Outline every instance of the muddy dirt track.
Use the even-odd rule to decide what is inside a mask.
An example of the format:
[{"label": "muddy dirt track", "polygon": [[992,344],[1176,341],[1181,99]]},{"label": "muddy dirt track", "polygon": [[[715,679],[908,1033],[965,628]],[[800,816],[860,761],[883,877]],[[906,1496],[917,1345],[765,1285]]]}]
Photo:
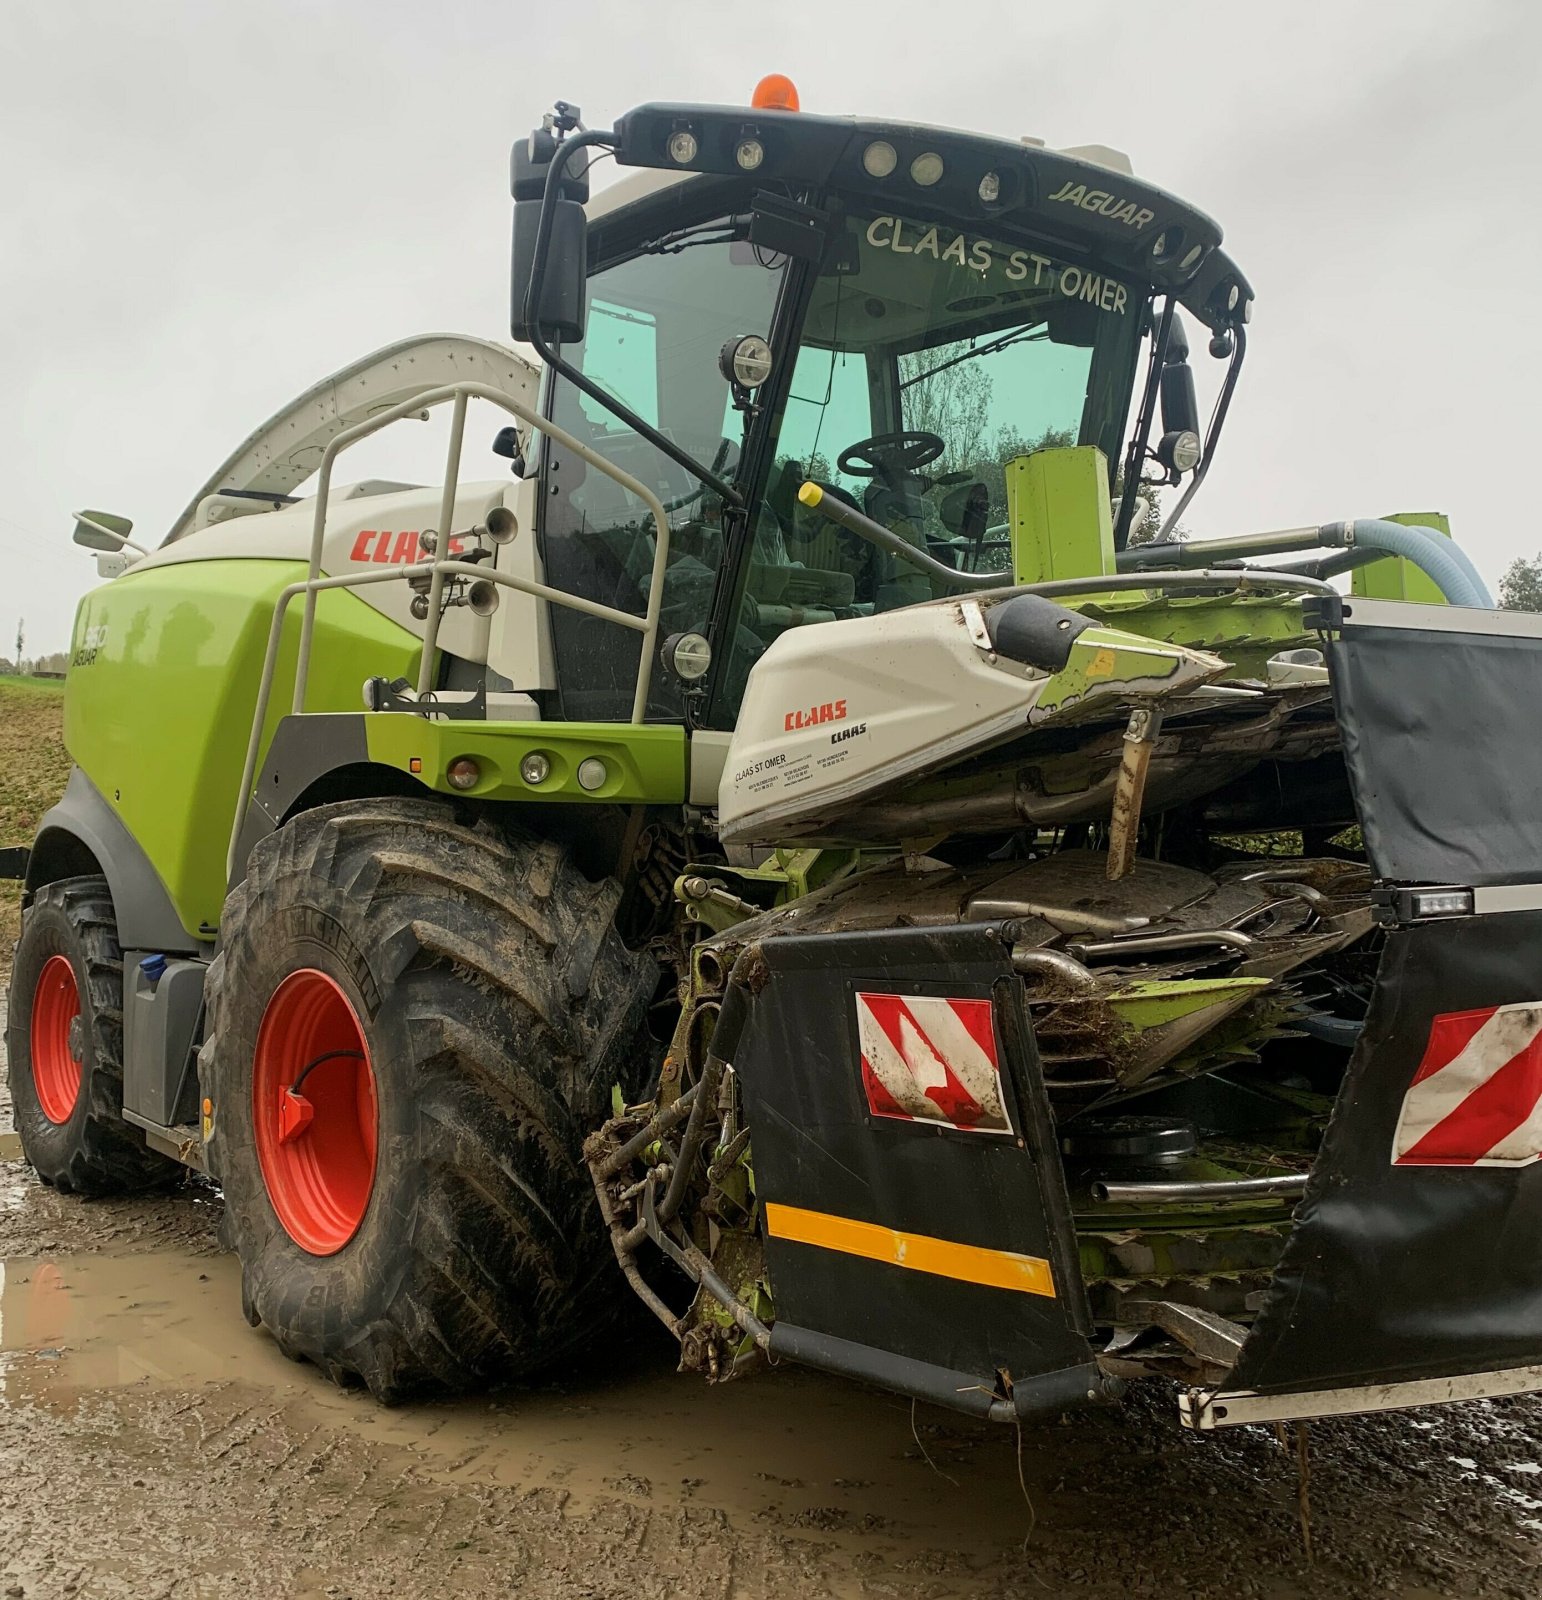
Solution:
[{"label": "muddy dirt track", "polygon": [[555,1388],[506,1392],[462,1403],[386,1410],[285,1359],[240,1317],[236,1262],[217,1247],[218,1195],[199,1183],[162,1195],[88,1204],[39,1187],[8,1133],[0,1138],[0,1594],[9,1597],[392,1597],[541,1595],[563,1600],[723,1597],[1181,1596],[1538,1595],[1542,1587],[1542,1402],[1526,1400],[1314,1427],[1309,1458],[1314,1566],[1303,1558],[1294,1455],[1263,1429],[1203,1440],[1181,1434],[1160,1391],[1127,1406],[1025,1431],[1017,1437],[791,1368],[713,1390],[673,1373],[667,1344],[642,1331],[608,1368]]}]

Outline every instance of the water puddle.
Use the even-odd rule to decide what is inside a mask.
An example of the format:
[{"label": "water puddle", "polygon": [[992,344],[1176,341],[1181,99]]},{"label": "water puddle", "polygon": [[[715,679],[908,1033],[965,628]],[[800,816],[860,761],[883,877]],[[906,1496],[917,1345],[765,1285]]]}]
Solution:
[{"label": "water puddle", "polygon": [[[248,1329],[239,1312],[239,1272],[233,1257],[156,1253],[6,1260],[0,1267],[0,1402],[63,1409],[95,1396],[125,1391],[259,1390],[259,1404],[286,1413],[297,1427],[335,1429],[411,1455],[424,1472],[518,1488],[556,1490],[577,1503],[608,1497],[666,1506],[709,1505],[738,1523],[794,1531],[822,1542],[858,1539],[871,1551],[895,1543],[956,1550],[962,1519],[974,1552],[996,1552],[1020,1542],[1028,1521],[1010,1433],[921,1414],[916,1423],[935,1468],[921,1455],[908,1402],[793,1369],[714,1389],[673,1371],[664,1352],[656,1363],[630,1356],[624,1371],[586,1376],[582,1388],[507,1391],[458,1402],[382,1408],[362,1392],[339,1390],[313,1368],[287,1361],[263,1332]],[[1069,1430],[1056,1430],[1054,1469],[1062,1472],[1079,1457]]]}]

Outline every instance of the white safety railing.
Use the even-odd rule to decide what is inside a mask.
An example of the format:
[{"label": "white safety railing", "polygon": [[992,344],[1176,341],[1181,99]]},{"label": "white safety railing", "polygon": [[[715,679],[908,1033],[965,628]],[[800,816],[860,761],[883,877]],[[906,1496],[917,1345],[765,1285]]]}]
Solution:
[{"label": "white safety railing", "polygon": [[[474,381],[432,388],[337,434],[327,445],[320,464],[307,578],[284,587],[276,598],[227,854],[227,876],[236,877],[239,839],[253,792],[288,608],[297,595],[305,597],[292,703],[292,714],[303,714],[314,639],[318,593],[384,582],[407,582],[429,570],[428,610],[418,682],[419,695],[431,691],[445,579],[465,577],[485,580],[638,632],[642,643],[630,722],[638,725],[644,720],[651,681],[669,549],[669,529],[663,504],[652,490],[561,427],[501,390]],[[483,399],[512,414],[518,421],[551,438],[643,501],[655,522],[655,550],[646,607],[641,616],[487,566],[458,560],[449,554],[468,400]],[[454,405],[434,560],[378,571],[324,577],[321,570],[333,465],[341,451],[391,424],[449,401]]]}]

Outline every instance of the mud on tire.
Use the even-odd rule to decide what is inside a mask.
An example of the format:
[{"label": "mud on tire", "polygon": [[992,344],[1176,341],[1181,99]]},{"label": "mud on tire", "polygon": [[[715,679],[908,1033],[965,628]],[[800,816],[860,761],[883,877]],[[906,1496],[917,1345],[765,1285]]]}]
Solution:
[{"label": "mud on tire", "polygon": [[40,887],[25,914],[11,977],[7,1029],[8,1073],[15,1125],[28,1160],[43,1180],[67,1192],[98,1195],[137,1189],[177,1178],[183,1168],[145,1145],[143,1135],[123,1120],[123,966],[113,905],[105,878],[93,876],[62,880]]},{"label": "mud on tire", "polygon": [[[615,881],[587,882],[557,844],[458,819],[450,807],[426,800],[352,801],[303,814],[257,847],[221,918],[222,947],[210,971],[208,1023],[200,1064],[203,1092],[213,1103],[209,1158],[226,1196],[226,1231],[241,1259],[247,1320],[265,1325],[288,1355],[310,1359],[340,1381],[362,1380],[381,1399],[455,1391],[547,1366],[589,1335],[624,1296],[581,1158],[582,1136],[604,1116],[613,1083],[636,1087],[650,1072],[644,1013],[657,979],[655,962],[625,950],[611,925],[620,893]],[[351,1004],[372,1073],[377,1119],[373,1184],[355,1234],[329,1255],[299,1246],[276,1214],[256,1145],[252,1065],[266,1006],[290,973],[322,972]]]}]

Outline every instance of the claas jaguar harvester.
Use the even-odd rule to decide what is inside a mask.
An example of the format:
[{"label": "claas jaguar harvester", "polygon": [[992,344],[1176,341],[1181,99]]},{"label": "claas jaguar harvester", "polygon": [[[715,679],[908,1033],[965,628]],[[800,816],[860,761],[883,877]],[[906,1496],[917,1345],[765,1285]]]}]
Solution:
[{"label": "claas jaguar harvester", "polygon": [[[69,788],[12,866],[26,886],[9,1006],[9,1073],[24,1151],[45,1183],[96,1194],[203,1168],[220,1183],[247,1316],[287,1352],[388,1399],[572,1367],[637,1295],[678,1340],[682,1366],[715,1381],[788,1360],[997,1421],[1106,1401],[1141,1376],[1168,1379],[1193,1429],[1542,1389],[1542,746],[1534,736],[1542,619],[1499,611],[1438,515],[1412,513],[1192,542],[1178,522],[1214,458],[1246,349],[1254,293],[1209,217],[1136,177],[1117,152],[800,112],[786,80],[768,79],[748,107],[648,104],[595,131],[562,102],[513,153],[513,347],[448,335],[404,341],[327,378],[243,442],[151,549],[121,516],[81,511],[75,529],[108,578],[80,604],[65,702]],[[442,486],[338,478],[350,445],[443,406],[451,442]],[[493,481],[459,481],[471,403],[495,428]],[[1200,417],[1189,336],[1208,344],[1218,402]],[[628,171],[590,192],[596,157]]]}]

